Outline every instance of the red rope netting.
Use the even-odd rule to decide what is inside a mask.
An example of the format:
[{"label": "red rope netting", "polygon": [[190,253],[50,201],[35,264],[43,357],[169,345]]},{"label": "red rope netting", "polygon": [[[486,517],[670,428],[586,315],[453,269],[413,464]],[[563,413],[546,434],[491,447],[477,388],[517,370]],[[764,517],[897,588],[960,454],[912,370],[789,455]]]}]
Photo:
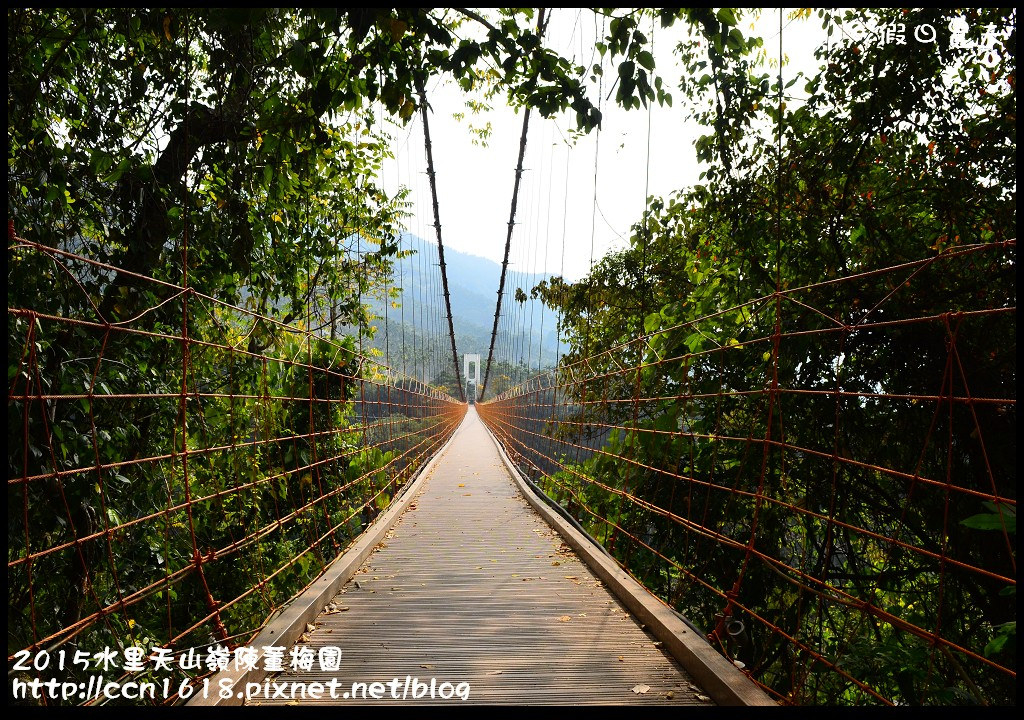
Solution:
[{"label": "red rope netting", "polygon": [[[8,442],[8,661],[30,656],[31,676],[74,680],[96,670],[90,665],[40,668],[36,656],[123,650],[128,647],[183,649],[217,643],[232,648],[245,644],[284,602],[316,579],[453,433],[466,409],[442,391],[384,365],[346,340],[331,340],[306,327],[290,325],[175,284],[130,273],[75,253],[43,246],[12,236],[10,252],[48,265],[51,282],[37,307],[8,307]],[[133,285],[132,297],[148,299],[146,306],[124,322],[107,322],[77,277],[112,278],[119,274]],[[77,298],[59,301],[58,287]]]},{"label": "red rope netting", "polygon": [[931,258],[767,295],[698,319],[671,325],[563,364],[479,406],[481,416],[525,473],[580,521],[637,579],[707,632],[708,640],[774,697],[786,703],[1008,703],[1015,699],[1015,348],[1014,241],[956,249]]}]

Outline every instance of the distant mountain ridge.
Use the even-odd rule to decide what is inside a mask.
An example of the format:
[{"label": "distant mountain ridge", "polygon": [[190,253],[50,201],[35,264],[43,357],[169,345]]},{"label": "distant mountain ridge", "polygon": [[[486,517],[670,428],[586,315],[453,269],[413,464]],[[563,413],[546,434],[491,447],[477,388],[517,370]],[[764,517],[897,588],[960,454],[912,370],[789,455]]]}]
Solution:
[{"label": "distant mountain ridge", "polygon": [[[480,353],[486,360],[491,334],[501,270],[500,263],[445,247],[445,257],[456,342],[460,353]],[[520,305],[514,301],[516,288],[521,288],[528,297],[534,285],[551,276],[546,274],[519,273],[509,264],[502,307],[502,327],[510,313],[515,319],[517,358],[526,363],[528,352],[530,367],[537,368],[539,350],[541,365],[552,365],[556,362],[557,315],[539,301],[531,298]],[[411,298],[429,294],[420,284],[426,272],[420,272],[415,255],[396,264],[393,282],[402,288],[409,298],[405,306],[411,307]],[[436,245],[409,232],[401,236],[401,249],[411,249],[436,264]],[[419,318],[406,314],[406,323],[422,333],[423,329],[418,327]],[[384,316],[383,306],[377,301],[370,305],[377,316]],[[390,308],[387,315],[392,322],[396,317],[396,311]],[[533,331],[530,335],[531,311]]]}]

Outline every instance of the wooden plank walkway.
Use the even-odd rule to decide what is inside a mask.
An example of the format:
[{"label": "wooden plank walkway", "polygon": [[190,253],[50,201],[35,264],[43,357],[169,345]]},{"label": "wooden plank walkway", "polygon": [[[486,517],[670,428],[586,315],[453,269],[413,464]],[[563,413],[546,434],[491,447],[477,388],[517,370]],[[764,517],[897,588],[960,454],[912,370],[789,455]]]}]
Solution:
[{"label": "wooden plank walkway", "polygon": [[[471,407],[462,426],[404,514],[306,634],[308,647],[338,646],[343,652],[339,672],[282,672],[270,680],[306,684],[334,679],[347,691],[353,682],[398,682],[398,695],[403,694],[407,675],[426,683],[469,683],[468,703],[557,704],[712,704],[688,675],[632,617],[517,491],[475,409]],[[310,704],[354,700],[260,699],[249,704]],[[383,700],[356,698],[360,702],[392,702],[390,684]]]}]

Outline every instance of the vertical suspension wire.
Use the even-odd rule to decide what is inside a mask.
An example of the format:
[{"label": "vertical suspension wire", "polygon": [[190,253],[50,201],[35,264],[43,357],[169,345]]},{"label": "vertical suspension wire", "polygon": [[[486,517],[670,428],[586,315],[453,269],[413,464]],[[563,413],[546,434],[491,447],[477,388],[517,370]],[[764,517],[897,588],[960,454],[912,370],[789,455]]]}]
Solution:
[{"label": "vertical suspension wire", "polygon": [[776,241],[776,293],[781,291],[782,225],[781,219],[782,207],[782,152],[783,116],[784,105],[783,100],[783,75],[782,71],[783,59],[783,10],[779,7],[778,78],[778,88],[777,107],[778,113],[776,125],[776,190],[775,195],[776,205],[775,209]]},{"label": "vertical suspension wire", "polygon": [[541,187],[543,164],[542,145],[536,145],[534,166],[538,169],[533,171],[531,180],[534,187],[534,197],[531,204],[529,225],[524,228],[526,235],[527,241],[524,245],[522,275],[523,279],[521,287],[527,299],[522,302],[520,363],[524,365],[523,370],[525,374],[520,383],[530,376],[530,353],[531,342],[530,331],[527,325],[527,314],[533,310],[528,298],[532,275],[531,264],[531,257],[536,241],[536,227],[540,204],[539,194]]},{"label": "vertical suspension wire", "polygon": [[519,242],[516,248],[517,260],[514,267],[516,272],[514,281],[517,297],[513,307],[513,342],[512,357],[514,372],[511,382],[511,387],[517,387],[523,380],[522,353],[525,338],[524,331],[525,303],[519,301],[518,296],[524,285],[533,214],[535,207],[534,188],[536,177],[536,152],[533,145],[528,149],[529,161],[525,170],[525,186],[524,190],[525,212],[523,216],[523,222],[518,225]]},{"label": "vertical suspension wire", "polygon": [[[314,398],[314,367],[313,348],[315,336],[311,334],[313,322],[314,289],[312,285],[311,254],[308,254],[304,263],[305,267],[306,297],[304,318],[306,334],[305,339],[306,350],[307,402],[308,426],[307,430],[310,449],[310,463],[322,495],[322,486],[320,486],[320,467],[317,461],[315,427]],[[303,203],[305,211],[303,219],[299,224],[300,239],[304,239],[308,243],[313,243],[309,229],[309,199],[307,195]],[[312,521],[306,528],[311,535],[311,543],[319,534],[319,526],[315,512],[311,514]],[[300,487],[300,507],[308,502],[304,496],[305,489]],[[323,559],[319,546],[314,546],[317,558],[323,563]],[[322,504],[322,509],[326,512],[326,504]]]},{"label": "vertical suspension wire", "polygon": [[535,178],[532,147],[528,151],[527,165],[524,169],[524,201],[525,205],[521,223],[517,224],[518,243],[514,243],[514,252],[517,258],[513,264],[513,285],[516,295],[515,301],[511,307],[511,329],[510,366],[513,371],[510,381],[510,388],[518,385],[522,378],[521,355],[523,340],[523,326],[524,304],[519,301],[519,293],[522,289],[525,266],[524,260],[529,242],[529,235],[533,210],[533,182]]},{"label": "vertical suspension wire", "polygon": [[[425,327],[424,280],[423,267],[426,244],[423,238],[422,216],[419,210],[421,204],[420,171],[418,158],[414,168],[413,161],[414,154],[411,150],[406,152],[406,177],[410,190],[410,207],[414,209],[413,221],[412,225],[417,242],[416,252],[410,259],[410,282],[414,291],[414,304],[413,322],[415,329],[414,337],[416,341],[415,354],[417,365],[417,381],[421,390],[425,390],[426,384],[427,349],[425,343]],[[417,136],[420,126],[418,116],[414,121],[414,126],[410,134],[409,147],[418,147],[422,144]]]},{"label": "vertical suspension wire", "polygon": [[[533,181],[535,176],[531,161],[524,169],[524,205],[523,222],[517,224],[516,232],[519,242],[513,241],[516,259],[512,264],[512,284],[514,295],[510,315],[510,331],[509,364],[511,375],[508,389],[516,387],[522,380],[521,353],[523,342],[523,327],[524,303],[519,301],[519,295],[522,289],[524,273],[524,260],[529,242],[529,237],[533,208]],[[533,153],[530,147],[531,160]]]},{"label": "vertical suspension wire", "polygon": [[509,271],[509,289],[511,293],[511,301],[507,305],[503,338],[505,345],[505,354],[504,359],[507,376],[507,382],[502,392],[506,392],[514,386],[517,373],[515,357],[518,338],[518,304],[515,300],[515,290],[519,284],[524,227],[528,217],[530,199],[529,186],[531,177],[529,171],[529,146],[527,146],[527,153],[524,157],[524,163],[520,196],[522,205],[518,210],[519,217],[513,229]]},{"label": "vertical suspension wire", "polygon": [[[547,457],[552,458],[552,449],[555,434],[566,415],[559,401],[559,390],[567,386],[565,379],[567,374],[562,365],[562,336],[564,315],[562,303],[558,303],[556,316],[555,359],[553,378],[552,402],[549,439]],[[563,135],[562,144],[565,151],[565,165],[563,181],[562,222],[560,244],[559,275],[561,283],[565,283],[565,256],[567,228],[569,182],[571,173],[572,147],[567,139]],[[569,397],[568,393],[563,391],[563,404]],[[580,32],[581,48],[584,33]],[[581,15],[577,14],[577,26]],[[576,33],[576,25],[572,33]],[[584,56],[581,49],[580,57]],[[570,47],[572,39],[570,36]],[[570,508],[572,500],[570,497]]]},{"label": "vertical suspension wire", "polygon": [[[518,259],[516,290],[517,294],[525,288],[528,265],[529,247],[532,240],[532,228],[535,205],[534,187],[538,176],[536,170],[537,162],[535,145],[530,148],[531,161],[527,169],[526,206],[526,212],[524,220],[519,229],[520,241],[518,251]],[[523,354],[526,339],[525,334],[525,324],[526,302],[519,302],[517,297],[516,308],[515,337],[516,347],[513,353],[515,363],[516,373],[513,379],[513,386],[517,386],[524,381]]]},{"label": "vertical suspension wire", "polygon": [[[588,323],[584,331],[582,364],[577,364],[583,374],[579,395],[579,402],[577,424],[577,438],[574,450],[574,464],[580,466],[580,454],[584,440],[584,429],[589,401],[587,395],[590,346],[590,325],[593,318],[593,271],[596,225],[599,163],[600,153],[601,125],[595,129],[594,156],[590,243],[589,256],[584,305]],[[596,17],[595,20],[595,44],[601,40],[605,29],[603,19],[599,30]],[[603,72],[598,78],[598,95],[599,107],[603,102]],[[608,538],[609,523],[605,520],[605,544]]]},{"label": "vertical suspension wire", "polygon": [[421,382],[425,394],[431,377],[431,359],[433,350],[431,330],[429,321],[431,309],[429,303],[429,289],[427,269],[429,265],[429,243],[424,239],[425,228],[422,214],[419,210],[423,197],[422,187],[423,173],[421,166],[422,159],[417,152],[415,169],[410,177],[415,191],[417,212],[416,217],[417,234],[421,241],[416,257],[418,278],[417,285],[419,301],[419,322],[421,362]]},{"label": "vertical suspension wire", "polygon": [[[411,311],[413,327],[413,354],[415,361],[414,370],[417,374],[416,379],[418,389],[422,390],[424,376],[423,371],[423,357],[424,353],[422,339],[423,318],[422,287],[422,243],[419,213],[415,212],[414,218],[414,235],[419,242],[414,254],[409,259],[410,284],[412,291],[412,306]],[[406,152],[405,158],[406,164],[406,180],[408,184],[410,196],[410,207],[418,208],[419,197],[417,179],[413,172],[411,164],[411,152]],[[415,126],[410,132],[410,143],[415,130]]]},{"label": "vertical suspension wire", "polygon": [[[782,333],[781,257],[782,237],[781,213],[782,209],[782,143],[783,121],[783,9],[779,8],[778,22],[779,30],[777,90],[775,214],[776,234],[776,286],[774,296],[774,327],[771,339],[771,359],[765,432],[762,446],[761,465],[754,497],[750,528],[744,554],[731,589],[726,592],[727,602],[714,629],[708,636],[710,640],[725,649],[723,642],[729,620],[736,610],[740,592],[754,553],[755,543],[758,536],[760,516],[766,499],[765,492],[766,479],[770,471],[773,436],[773,421],[777,412],[781,416],[778,367],[779,363],[779,350]],[[780,439],[784,448],[784,438],[779,427]],[[784,449],[779,449],[779,453],[784,459]]]},{"label": "vertical suspension wire", "polygon": [[[390,348],[391,327],[390,323],[389,308],[391,302],[390,285],[394,264],[383,268],[384,257],[381,261],[384,287],[383,292],[382,303],[384,311],[384,319],[385,387],[387,410],[386,432],[387,436],[387,446],[389,450],[394,450],[393,444],[395,435],[394,424],[395,413],[392,403],[392,388],[395,381],[395,377]],[[393,483],[397,481],[397,465],[388,465],[385,472],[385,477],[391,479],[386,483],[391,486],[394,493]],[[384,129],[384,111],[382,103],[378,102],[379,125],[382,136]],[[381,169],[381,183],[383,186],[383,175],[385,165],[382,158]],[[380,76],[379,82],[382,87],[384,79]]]},{"label": "vertical suspension wire", "polygon": [[357,311],[357,368],[356,375],[359,386],[359,410],[361,445],[364,449],[369,445],[367,436],[369,423],[367,412],[365,377],[366,368],[363,343],[364,327],[363,329],[364,315],[362,304],[362,289],[364,282],[363,275],[365,271],[365,265],[362,248],[362,237],[361,217],[357,214],[354,230],[356,243],[355,266],[357,297],[356,307]]},{"label": "vertical suspension wire", "polygon": [[526,355],[526,374],[528,378],[532,376],[532,357],[534,322],[534,302],[531,291],[536,278],[541,210],[544,196],[543,189],[544,171],[548,145],[544,140],[543,132],[539,149],[540,158],[539,167],[535,181],[537,188],[537,198],[533,214],[534,220],[530,236],[530,250],[529,265],[527,269],[527,280],[525,290],[527,297],[525,303],[529,308],[529,327],[526,331],[527,344]]},{"label": "vertical suspension wire", "polygon": [[[374,354],[374,338],[373,291],[376,279],[371,271],[372,239],[375,235],[374,216],[368,203],[364,213],[358,213],[355,227],[358,265],[357,304],[359,315],[358,340],[358,353],[361,412],[362,420],[362,449],[368,467],[369,461],[369,451],[380,446],[385,432],[382,427],[383,415],[381,374],[384,369]],[[363,525],[372,521],[376,507],[372,502],[382,488],[377,487],[376,473],[370,473],[365,476],[369,486],[368,497],[361,510]],[[371,179],[364,175],[360,181],[364,196]]]},{"label": "vertical suspension wire", "polygon": [[[545,124],[540,147],[541,151],[541,164],[537,179],[539,201],[534,223],[533,238],[532,266],[530,270],[528,300],[530,308],[529,343],[527,354],[527,366],[531,366],[533,361],[534,327],[534,318],[538,303],[533,290],[539,278],[546,270],[546,257],[547,231],[550,221],[551,195],[551,171],[554,161],[550,140],[552,127],[550,122]],[[529,368],[527,375],[528,379],[524,393],[522,414],[524,414],[533,438],[530,446],[536,446],[540,444],[536,439],[541,436],[543,429],[543,405],[547,379],[543,376],[541,366],[541,351],[543,344],[543,305],[541,311],[536,372]],[[540,245],[543,241],[545,247],[544,268],[538,274],[538,263],[540,256]],[[545,233],[542,241],[541,235],[541,221],[542,211],[545,218],[544,227]],[[530,473],[534,480],[540,480],[538,475]],[[547,173],[543,172],[546,159]]]},{"label": "vertical suspension wire", "polygon": [[[541,270],[539,274],[535,265],[534,281],[539,283],[539,278],[548,278],[548,246],[551,241],[551,196],[555,174],[555,155],[552,149],[554,145],[554,135],[553,126],[549,123],[547,127],[549,136],[549,140],[545,145],[550,156],[550,161],[548,165],[548,192],[543,196],[548,199],[545,208],[544,233],[544,258],[541,262]],[[536,297],[540,309],[541,319],[537,347],[537,372],[540,373],[542,369],[542,359],[544,355],[544,303]],[[535,300],[534,296],[530,291],[530,300]],[[540,249],[538,249],[537,257],[540,257]],[[540,231],[537,239],[540,244]]]},{"label": "vertical suspension wire", "polygon": [[[436,287],[437,269],[436,243],[427,244],[425,259],[424,257],[427,300],[429,342],[430,354],[430,382],[428,388],[430,400],[427,402],[433,402],[439,376],[440,362],[440,338],[438,330],[438,296]],[[429,233],[431,226],[429,220],[425,219],[425,232]],[[423,172],[424,178],[427,172]]]},{"label": "vertical suspension wire", "polygon": [[[437,311],[438,307],[436,285],[436,243],[427,243],[424,249],[424,267],[426,326],[429,353],[428,364],[429,372],[428,395],[432,398],[435,390],[439,373],[439,339],[437,317]],[[423,178],[430,171],[424,170],[419,179],[422,186]],[[425,233],[427,224],[424,219]]]},{"label": "vertical suspension wire", "polygon": [[432,397],[436,395],[441,374],[443,349],[442,349],[440,329],[440,309],[438,285],[438,270],[439,264],[436,244],[430,246],[430,261],[428,265],[428,274],[430,285],[430,309],[431,335],[434,340],[432,362]]},{"label": "vertical suspension wire", "polygon": [[[555,160],[554,154],[551,150],[551,161],[549,165],[548,190],[546,196],[548,200],[546,207],[546,214],[544,238],[544,255],[542,265],[542,275],[546,278],[551,276],[548,270],[548,252],[550,244],[551,230],[551,215]],[[540,332],[538,345],[537,368],[541,371],[543,354],[545,315],[543,302],[540,302]],[[552,132],[549,148],[555,147],[554,140],[554,133]]]},{"label": "vertical suspension wire", "polygon": [[[399,254],[398,258],[399,274],[399,281],[401,290],[400,311],[401,337],[401,369],[403,390],[407,385],[408,381],[407,362],[408,356],[406,340],[406,327],[405,310],[407,289],[405,255],[404,245],[407,243],[412,244],[407,232],[401,232],[399,236]],[[400,164],[396,155],[395,160],[396,196],[401,185],[400,176]]]},{"label": "vertical suspension wire", "polygon": [[[433,311],[429,269],[431,261],[430,255],[431,245],[425,241],[420,254],[420,267],[421,307],[424,353],[423,364],[424,362],[423,379],[425,397],[429,397],[431,384],[433,380],[434,365],[433,361],[436,347],[432,324]],[[422,198],[423,172],[418,169],[416,181],[418,190],[418,198]],[[422,233],[426,232],[424,221],[421,216],[418,222]]]},{"label": "vertical suspension wire", "polygon": [[[639,327],[637,334],[643,336],[646,330],[647,303],[650,286],[648,279],[648,254],[649,233],[648,200],[650,172],[651,125],[653,110],[653,103],[647,103],[647,124],[644,191],[642,209],[641,227],[639,233],[641,244],[641,260],[637,282],[639,299],[638,308]],[[639,444],[637,438],[639,425],[640,393],[646,350],[649,345],[649,343],[636,343],[636,353],[632,403],[632,441],[629,447],[633,455],[638,454]],[[634,468],[632,463],[627,463],[622,487],[625,494],[631,494],[631,481]],[[618,527],[611,529],[611,537],[608,548],[613,554]],[[654,52],[654,17],[652,13],[651,32],[651,51]],[[622,562],[628,564],[632,545],[628,545]],[[619,495],[619,503],[620,521],[625,495]]]},{"label": "vertical suspension wire", "polygon": [[519,288],[522,263],[522,253],[524,242],[524,228],[528,225],[531,198],[529,190],[530,181],[529,154],[527,154],[526,161],[523,168],[522,207],[520,213],[520,219],[514,228],[509,272],[510,278],[511,301],[508,305],[508,313],[506,342],[507,354],[506,359],[509,375],[509,380],[505,390],[515,386],[518,370],[516,359],[516,352],[519,342],[519,328],[518,324],[520,305],[517,300],[515,291]]},{"label": "vertical suspension wire", "polygon": [[[192,561],[201,584],[208,609],[211,613],[215,631],[222,640],[226,640],[228,634],[220,616],[216,601],[213,597],[203,569],[203,557],[199,549],[196,533],[188,460],[189,454],[188,439],[187,404],[189,392],[188,376],[191,372],[188,299],[190,295],[189,280],[189,258],[190,204],[189,173],[186,161],[182,186],[182,212],[183,218],[181,252],[182,272],[182,362],[182,374],[180,404],[181,428],[181,449],[180,454],[183,486],[187,508],[187,515],[192,547]],[[192,78],[191,55],[191,37],[192,28],[187,15],[183,15],[184,25],[184,59],[183,63],[185,102],[184,119],[185,157],[188,158],[188,142],[190,138],[191,86]]]},{"label": "vertical suspension wire", "polygon": [[429,249],[429,261],[427,265],[429,286],[430,315],[429,317],[431,337],[433,339],[432,346],[431,394],[436,393],[441,372],[441,354],[439,326],[439,308],[437,284],[437,278],[438,266],[436,246],[432,245]]},{"label": "vertical suspension wire", "polygon": [[[392,390],[395,380],[394,368],[391,364],[391,319],[389,311],[391,302],[391,279],[394,263],[387,264],[383,253],[379,253],[377,261],[378,269],[384,286],[381,301],[384,311],[383,319],[378,315],[377,320],[384,320],[384,367],[381,369],[383,388],[378,384],[378,396],[381,412],[386,414],[383,426],[382,445],[390,451],[394,451],[394,412]],[[381,137],[385,134],[384,124],[385,120],[383,103],[378,100],[372,119],[378,126]],[[393,494],[393,484],[397,479],[397,466],[389,463],[384,470],[385,486],[391,486]],[[381,160],[381,184],[384,189],[384,171],[385,163]],[[378,71],[378,82],[383,85],[383,74]],[[381,243],[386,242],[386,238],[381,238]]]},{"label": "vertical suspension wire", "polygon": [[[410,250],[414,252],[408,258],[408,275],[410,312],[412,327],[412,371],[415,375],[417,390],[422,379],[422,373],[417,370],[421,367],[420,348],[420,324],[418,320],[421,305],[418,300],[419,295],[418,278],[416,270],[419,260],[420,252],[412,237],[418,238],[418,225],[410,240]],[[405,158],[406,166],[406,182],[408,183],[410,199],[410,207],[414,207],[416,198],[414,185],[411,175],[411,168],[410,153],[406,152]],[[410,130],[410,136],[415,129]]]},{"label": "vertical suspension wire", "polygon": [[[550,427],[548,438],[546,457],[552,458],[552,446],[554,442],[554,437],[565,414],[559,402],[559,391],[565,383],[565,370],[562,366],[562,304],[559,302],[556,320],[555,361],[552,377]],[[565,165],[563,186],[562,225],[560,245],[559,275],[560,281],[564,283],[564,271],[567,224],[569,183],[571,164],[572,150],[568,142],[563,139],[563,145],[565,152]],[[563,392],[563,403],[568,395]]]},{"label": "vertical suspension wire", "polygon": [[428,260],[427,267],[429,287],[428,293],[430,313],[429,319],[432,342],[431,373],[431,397],[436,393],[441,372],[441,356],[442,352],[440,336],[439,307],[439,301],[437,285],[437,275],[438,271],[437,250],[435,245],[430,245],[429,250],[430,254]]},{"label": "vertical suspension wire", "polygon": [[[402,436],[410,433],[412,426],[410,419],[411,407],[413,399],[410,393],[410,380],[408,372],[408,357],[406,315],[406,307],[408,291],[406,268],[405,244],[412,244],[408,233],[400,230],[397,263],[399,278],[400,295],[399,318],[401,333],[401,369],[400,400],[402,408]],[[395,182],[394,197],[398,197],[402,186],[400,174],[401,163],[397,151],[394,156]]]}]

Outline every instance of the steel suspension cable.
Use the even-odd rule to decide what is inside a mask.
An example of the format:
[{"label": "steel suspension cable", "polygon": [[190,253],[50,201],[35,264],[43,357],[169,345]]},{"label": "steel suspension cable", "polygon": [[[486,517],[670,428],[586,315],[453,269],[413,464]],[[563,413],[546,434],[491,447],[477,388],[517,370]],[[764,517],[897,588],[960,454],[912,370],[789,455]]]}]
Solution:
[{"label": "steel suspension cable", "polygon": [[480,400],[484,399],[490,376],[499,322],[513,232],[524,159],[530,115],[530,109],[527,105],[524,111],[524,117],[520,140],[520,145],[514,183],[510,214],[508,224],[507,235],[497,296],[497,300],[487,361],[485,368],[485,374],[480,393]]},{"label": "steel suspension cable", "polygon": [[[479,400],[484,400],[490,376],[501,309],[512,237],[515,224],[515,218],[524,160],[530,116],[530,106],[526,105],[524,109],[524,115],[516,170],[503,260],[491,338],[485,372],[484,380],[480,389]],[[542,36],[546,27],[546,8],[540,8],[537,25],[538,35]]]},{"label": "steel suspension cable", "polygon": [[465,392],[462,383],[452,315],[442,236],[433,157],[428,118],[428,108],[425,89],[421,81],[417,82],[417,90],[420,96],[424,138],[427,162],[427,172],[430,183],[434,221],[440,270],[451,348],[453,365],[458,386],[460,399],[465,402]]}]

